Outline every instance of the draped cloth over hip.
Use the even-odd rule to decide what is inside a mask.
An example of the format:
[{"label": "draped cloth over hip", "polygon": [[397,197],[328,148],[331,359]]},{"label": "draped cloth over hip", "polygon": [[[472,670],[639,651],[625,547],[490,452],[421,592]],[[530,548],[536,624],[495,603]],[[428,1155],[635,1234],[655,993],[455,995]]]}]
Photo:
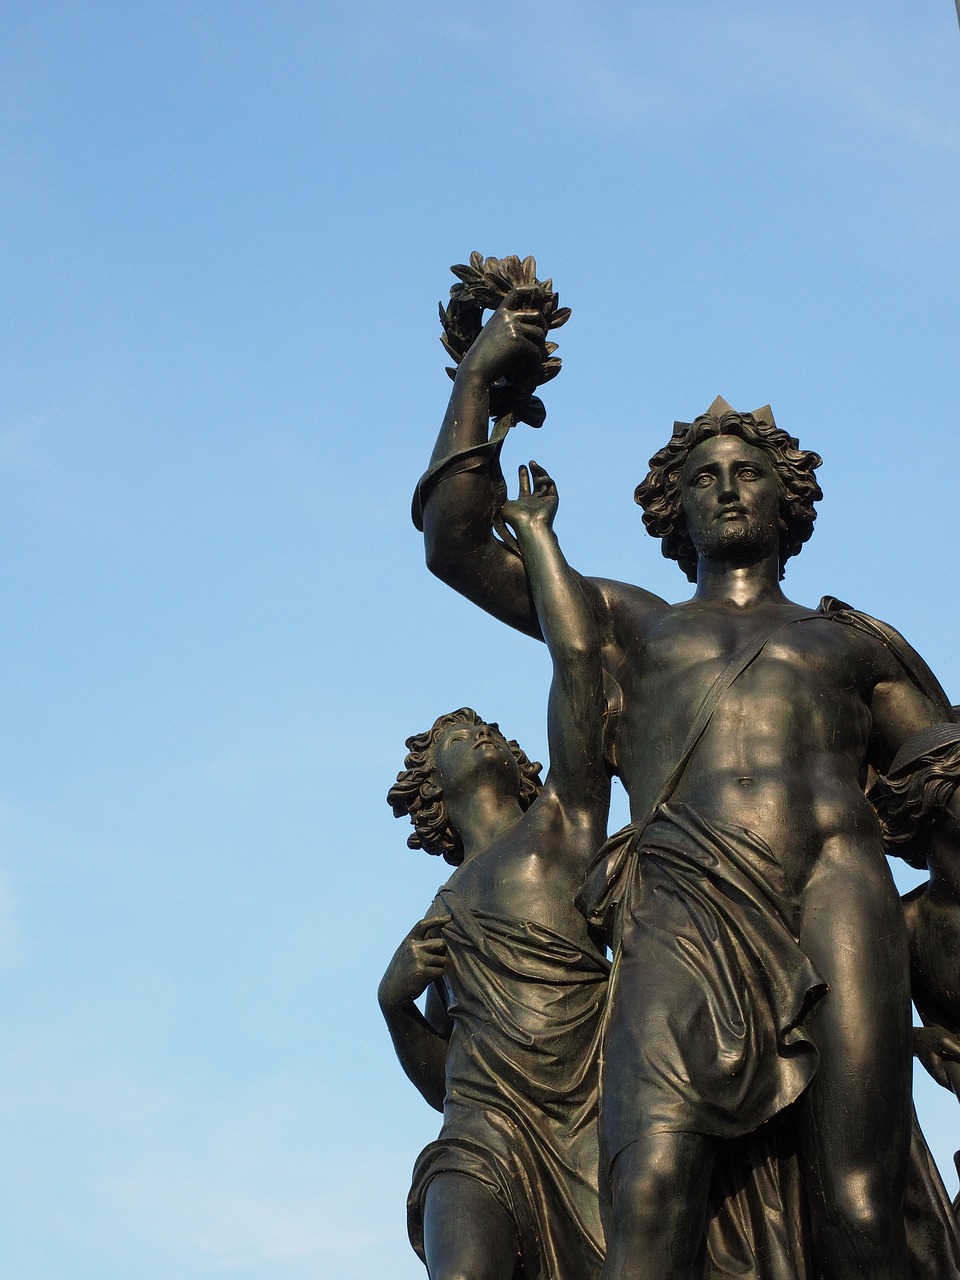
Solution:
[{"label": "draped cloth over hip", "polygon": [[[709,822],[688,805],[664,803],[644,830],[628,826],[602,846],[579,902],[594,925],[606,927],[616,948],[603,1050],[601,1124],[604,1174],[621,1149],[653,1131],[692,1131],[727,1139],[716,1165],[703,1261],[703,1280],[821,1280],[809,1251],[810,1229],[798,1152],[795,1116],[789,1110],[816,1074],[817,1054],[804,1032],[804,1018],[827,989],[798,942],[802,911],[775,854],[763,841],[742,828]],[[954,1212],[914,1116],[905,1205],[910,1280],[956,1280],[960,1272],[960,1234]]]},{"label": "draped cloth over hip", "polygon": [[[750,1133],[801,1096],[817,1070],[817,1052],[804,1031],[803,1020],[827,987],[799,944],[800,906],[776,855],[762,840],[742,828],[710,822],[687,804],[663,804],[643,831],[628,827],[608,841],[597,860],[603,874],[600,895],[616,903],[619,936],[603,1051],[601,1132],[607,1169],[622,1148],[650,1131],[690,1131],[729,1139]],[[595,901],[591,916],[603,912]]]},{"label": "draped cloth over hip", "polygon": [[444,1120],[439,1137],[418,1157],[408,1204],[408,1225],[413,1246],[423,1258],[423,1201],[431,1179],[444,1172],[463,1173],[487,1185],[517,1223],[525,1280],[587,1280],[597,1275],[603,1260],[603,1236],[600,1218],[598,1133],[599,1045],[609,966],[605,958],[539,925],[470,910],[454,889],[439,892],[434,908],[452,917],[442,930],[448,951],[444,988],[453,1027],[447,1057]]}]

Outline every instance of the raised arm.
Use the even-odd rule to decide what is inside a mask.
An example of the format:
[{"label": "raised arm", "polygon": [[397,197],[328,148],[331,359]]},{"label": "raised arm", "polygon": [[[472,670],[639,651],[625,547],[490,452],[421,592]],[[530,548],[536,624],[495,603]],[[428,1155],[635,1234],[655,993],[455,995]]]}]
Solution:
[{"label": "raised arm", "polygon": [[541,637],[522,562],[493,536],[492,527],[496,504],[490,458],[478,455],[443,470],[441,465],[466,449],[485,443],[488,438],[490,387],[507,373],[520,377],[539,368],[545,336],[544,316],[534,305],[535,289],[515,288],[493,314],[459,366],[450,402],[430,461],[431,472],[440,476],[424,499],[423,524],[427,565],[432,573],[497,618],[537,638]]},{"label": "raised arm", "polygon": [[558,501],[556,486],[544,469],[531,461],[529,473],[521,466],[519,498],[503,503],[503,515],[515,531],[523,556],[537,618],[552,658],[553,671],[548,710],[548,733],[550,769],[545,790],[552,787],[567,813],[578,811],[605,822],[609,797],[609,781],[603,758],[603,722],[604,700],[599,631],[593,611],[587,603],[579,576],[570,568],[560,548],[553,527]]}]

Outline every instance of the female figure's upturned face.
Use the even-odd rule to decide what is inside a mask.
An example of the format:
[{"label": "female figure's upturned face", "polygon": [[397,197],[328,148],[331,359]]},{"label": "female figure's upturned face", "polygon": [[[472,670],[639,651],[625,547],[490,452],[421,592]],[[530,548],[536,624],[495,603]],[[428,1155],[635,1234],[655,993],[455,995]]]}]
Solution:
[{"label": "female figure's upturned face", "polygon": [[509,794],[518,794],[520,785],[520,772],[516,759],[496,724],[454,724],[444,732],[435,749],[435,761],[440,787],[446,793],[451,791],[462,793],[473,783],[485,778],[500,777]]}]

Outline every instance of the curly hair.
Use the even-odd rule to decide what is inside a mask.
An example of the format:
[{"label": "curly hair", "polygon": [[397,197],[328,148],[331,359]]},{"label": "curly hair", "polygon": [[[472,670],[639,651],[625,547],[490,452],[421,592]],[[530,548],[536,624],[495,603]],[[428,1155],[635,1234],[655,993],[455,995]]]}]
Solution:
[{"label": "curly hair", "polygon": [[926,844],[930,829],[938,813],[943,810],[960,783],[960,725],[943,723],[919,731],[896,755],[887,774],[878,776],[867,793],[879,816],[886,850],[902,858],[917,869],[927,869]]},{"label": "curly hair", "polygon": [[[436,773],[435,752],[437,744],[447,729],[458,724],[478,725],[485,723],[472,708],[463,708],[439,717],[428,731],[406,738],[407,751],[403,769],[386,798],[396,817],[410,816],[415,831],[407,839],[408,847],[443,856],[448,863],[457,867],[463,860],[463,846],[458,832],[451,824]],[[517,762],[520,776],[519,803],[525,812],[541,790],[540,763],[531,761],[515,741],[508,740],[507,745]],[[496,724],[489,722],[491,728],[500,730]]]},{"label": "curly hair", "polygon": [[768,412],[742,413],[729,409],[716,411],[716,406],[690,423],[677,423],[670,442],[652,457],[648,474],[635,490],[635,501],[644,509],[643,522],[648,532],[661,540],[662,555],[677,561],[691,582],[697,582],[697,553],[686,528],[681,505],[681,471],[694,448],[708,438],[732,434],[766,453],[774,469],[780,490],[780,576],[782,580],[786,560],[797,553],[812,534],[816,513],[814,504],[824,496],[812,472],[823,462],[816,453],[799,449],[798,441],[776,426]]}]

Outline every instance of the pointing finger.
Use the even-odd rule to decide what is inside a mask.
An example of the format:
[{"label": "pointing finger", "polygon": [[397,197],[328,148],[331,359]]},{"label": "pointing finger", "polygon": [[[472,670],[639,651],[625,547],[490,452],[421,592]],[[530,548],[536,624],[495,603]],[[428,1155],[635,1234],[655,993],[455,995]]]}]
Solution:
[{"label": "pointing finger", "polygon": [[425,918],[418,922],[411,931],[411,937],[418,939],[423,939],[432,931],[436,931],[441,929],[453,918],[448,914],[444,914]]}]

